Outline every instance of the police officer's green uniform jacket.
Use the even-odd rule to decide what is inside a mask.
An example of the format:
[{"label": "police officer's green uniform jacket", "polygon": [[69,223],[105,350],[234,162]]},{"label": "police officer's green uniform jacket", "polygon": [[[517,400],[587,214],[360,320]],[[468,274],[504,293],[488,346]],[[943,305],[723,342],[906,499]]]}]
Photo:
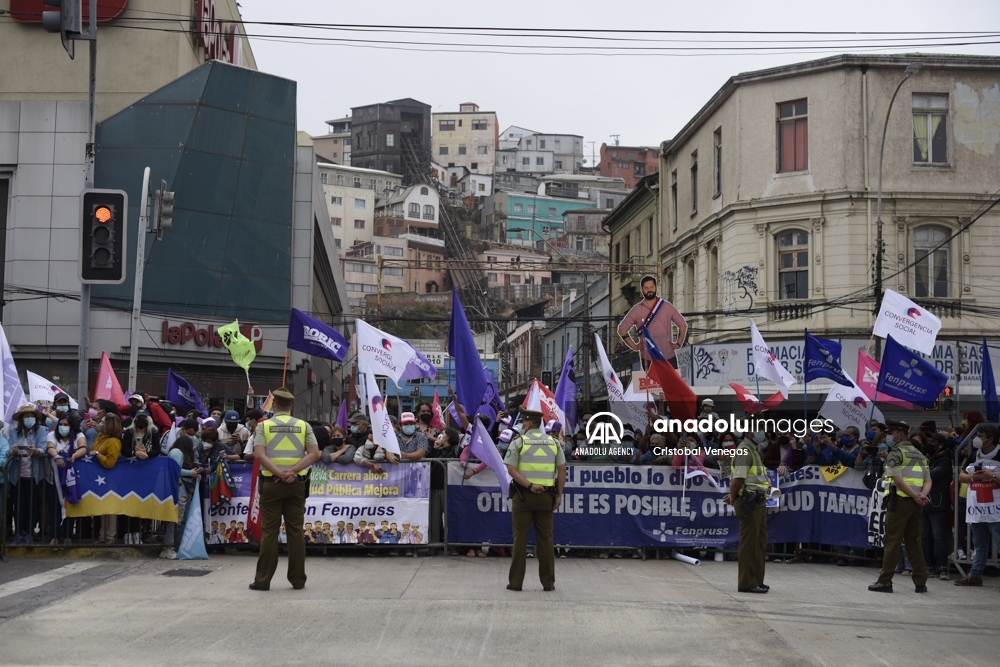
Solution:
[{"label": "police officer's green uniform jacket", "polygon": [[[928,463],[926,457],[912,446],[907,440],[897,445],[892,446],[887,457],[885,473],[885,496],[890,496],[890,485],[894,476],[901,475],[906,483],[918,494],[922,489],[928,468]],[[902,489],[896,488],[896,495],[904,497],[909,497]]]},{"label": "police officer's green uniform jacket", "polygon": [[[293,417],[287,414],[278,414],[262,424],[263,430],[266,456],[279,468],[286,468],[294,466],[303,458],[305,454],[307,435],[310,428],[307,422]],[[273,476],[271,472],[262,468],[261,475],[268,477]],[[306,469],[298,472],[298,476],[304,476],[309,473]]]},{"label": "police officer's green uniform jacket", "polygon": [[743,485],[740,490],[740,496],[744,493],[768,493],[771,485],[756,442],[745,438],[731,460],[732,478],[743,478]]},{"label": "police officer's green uniform jacket", "polygon": [[556,441],[540,429],[531,429],[520,436],[521,443],[518,451],[519,457],[517,468],[530,484],[535,484],[546,487],[555,486],[557,473],[557,459],[559,451],[559,447]]}]

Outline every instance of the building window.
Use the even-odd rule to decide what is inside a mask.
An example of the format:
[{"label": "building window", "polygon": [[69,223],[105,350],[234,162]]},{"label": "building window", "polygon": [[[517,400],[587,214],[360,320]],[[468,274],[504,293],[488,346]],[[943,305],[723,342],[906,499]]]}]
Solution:
[{"label": "building window", "polygon": [[420,192],[422,196],[427,196],[429,193],[429,189],[426,187],[421,187],[421,191]]},{"label": "building window", "polygon": [[666,300],[670,302],[674,302],[674,272],[669,270],[666,274],[665,285]]},{"label": "building window", "polygon": [[524,209],[523,205],[524,204],[516,203],[513,208],[515,213],[522,213]]},{"label": "building window", "polygon": [[544,164],[544,157],[536,157],[536,165],[539,166],[543,166]]},{"label": "building window", "polygon": [[439,155],[448,155],[449,153],[449,147],[443,145],[439,147]]},{"label": "building window", "polygon": [[529,205],[527,208],[527,212],[533,215],[534,215],[536,211],[536,207],[533,205]]},{"label": "building window", "polygon": [[794,230],[782,234],[777,238],[779,271],[778,280],[778,293],[780,299],[808,299],[808,235],[805,231]]},{"label": "building window", "polygon": [[685,292],[684,296],[685,302],[685,309],[689,312],[695,311],[695,258],[688,259],[685,269]]},{"label": "building window", "polygon": [[374,191],[377,191],[377,179],[372,178],[374,179],[370,179],[370,189]]},{"label": "building window", "polygon": [[489,146],[487,145],[481,145],[477,146],[477,154],[483,155],[487,155],[489,151]]},{"label": "building window", "polygon": [[341,239],[337,238],[334,239],[335,243],[335,247],[339,249],[340,248],[341,248],[342,243]]},{"label": "building window", "polygon": [[455,124],[455,120],[440,120],[439,123],[439,131],[454,131],[456,127]]},{"label": "building window", "polygon": [[649,244],[649,254],[653,254],[657,248],[654,248],[654,233],[653,216],[650,216],[647,221],[648,234]]},{"label": "building window", "polygon": [[691,165],[690,169],[691,177],[691,199],[692,207],[691,214],[696,215],[698,208],[698,154],[695,150],[691,155]]},{"label": "building window", "polygon": [[523,157],[522,160],[522,165],[525,166],[530,166],[530,157]]},{"label": "building window", "polygon": [[617,158],[618,156],[618,155],[617,151],[610,151],[610,156],[613,158]]},{"label": "building window", "polygon": [[511,285],[512,284],[520,284],[521,282],[521,276],[517,274],[513,274],[509,276]]},{"label": "building window", "polygon": [[487,130],[487,119],[472,119],[472,130]]},{"label": "building window", "polygon": [[423,220],[429,220],[433,221],[435,217],[435,208],[431,205],[424,205],[423,210]]},{"label": "building window", "polygon": [[532,145],[532,141],[531,139],[527,139],[526,142],[526,147],[529,149],[531,149]]},{"label": "building window", "polygon": [[356,144],[359,148],[359,149],[364,147],[363,138],[363,134],[359,132],[356,136]]},{"label": "building window", "polygon": [[562,162],[561,160],[559,161],[554,161],[554,169],[562,169]]},{"label": "building window", "polygon": [[344,185],[344,175],[342,174],[337,174],[336,177],[336,184],[342,186]]},{"label": "building window", "polygon": [[498,278],[497,273],[495,273],[489,272],[491,273],[487,273],[488,282],[492,283],[496,283]]},{"label": "building window", "polygon": [[677,231],[679,222],[678,209],[678,177],[677,170],[673,170],[671,174],[671,206],[673,222],[672,231]]},{"label": "building window", "polygon": [[461,155],[466,155],[467,153],[467,149],[465,145],[459,145],[458,150],[458,154]]},{"label": "building window", "polygon": [[914,252],[915,256],[914,275],[915,297],[948,297],[948,254],[947,245],[942,245],[948,240],[948,234],[945,229],[937,227],[922,227],[915,230],[914,235]]},{"label": "building window", "polygon": [[584,231],[586,227],[585,220],[585,215],[577,215],[577,231]]},{"label": "building window", "polygon": [[783,103],[778,105],[777,133],[778,137],[778,172],[800,171],[808,169],[808,133],[807,100],[799,100],[793,102]]},{"label": "building window", "polygon": [[331,217],[331,222],[332,226],[334,226],[338,227],[342,226],[342,218],[338,217]]},{"label": "building window", "polygon": [[947,151],[947,126],[948,96],[937,94],[912,94],[913,116],[913,162],[924,164],[944,164],[948,162]]},{"label": "building window", "polygon": [[321,175],[321,183],[325,185],[326,184],[328,184],[328,176],[327,172],[322,172]]},{"label": "building window", "polygon": [[538,143],[539,145],[539,149],[545,149],[546,147],[546,140],[542,140],[540,139]]},{"label": "building window", "polygon": [[389,246],[385,246],[384,250],[386,255],[390,256],[394,256],[401,257],[404,255],[403,249],[399,247]]},{"label": "building window", "polygon": [[353,187],[357,188],[361,188],[361,177],[359,176],[355,176],[353,180]]},{"label": "building window", "polygon": [[478,183],[478,191],[481,192],[485,192],[486,188],[485,187],[485,183]]},{"label": "building window", "polygon": [[364,199],[360,198],[355,198],[354,201],[354,207],[357,209],[364,209],[366,203]]},{"label": "building window", "polygon": [[714,187],[713,198],[721,195],[722,181],[722,132],[721,127],[714,131],[714,166],[713,175]]},{"label": "building window", "polygon": [[386,133],[385,142],[386,147],[394,147],[394,133]]},{"label": "building window", "polygon": [[474,162],[470,164],[470,169],[473,170],[477,170],[479,165],[478,164],[477,162]]},{"label": "building window", "polygon": [[357,229],[365,229],[365,220],[361,219],[355,219],[354,222],[354,228]]},{"label": "building window", "polygon": [[383,270],[384,275],[388,276],[397,277],[403,277],[403,267],[384,267]]},{"label": "building window", "polygon": [[718,309],[719,283],[719,256],[717,247],[712,247],[709,254],[709,300],[708,311],[714,311]]},{"label": "building window", "polygon": [[625,156],[627,160],[634,160],[635,158],[635,153],[630,151],[626,152]]},{"label": "building window", "polygon": [[557,208],[555,207],[549,207],[548,210],[548,215],[551,217],[555,217],[557,214]]},{"label": "building window", "polygon": [[420,219],[420,205],[417,203],[410,203],[408,206],[408,213],[407,217],[415,219]]},{"label": "building window", "polygon": [[338,196],[331,196],[331,204],[333,205],[337,205],[339,206],[343,204],[342,199],[342,197]]}]

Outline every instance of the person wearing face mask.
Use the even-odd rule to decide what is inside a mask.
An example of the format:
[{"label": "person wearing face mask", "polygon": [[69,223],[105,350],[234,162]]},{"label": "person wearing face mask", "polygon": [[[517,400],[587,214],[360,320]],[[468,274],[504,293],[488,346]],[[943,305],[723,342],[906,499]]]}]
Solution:
[{"label": "person wearing face mask", "polygon": [[265,420],[264,412],[257,408],[252,408],[245,413],[246,427],[249,433],[244,451],[244,460],[248,462],[253,462],[255,457],[253,450],[254,437],[257,424]]},{"label": "person wearing face mask", "polygon": [[[639,351],[642,359],[648,364],[649,358],[643,339],[643,330],[647,331],[668,362],[677,369],[675,351],[683,346],[688,328],[685,319],[671,303],[657,296],[657,280],[653,275],[646,275],[641,280],[640,287],[644,299],[633,306],[618,325],[617,332],[627,346],[632,350]],[[678,329],[677,342],[673,340],[672,329],[675,324]]]},{"label": "person wearing face mask", "polygon": [[82,431],[83,418],[78,410],[71,407],[69,395],[64,392],[59,392],[54,395],[51,408],[48,414],[55,421],[64,416],[68,417],[73,428],[78,431]]},{"label": "person wearing face mask", "polygon": [[982,586],[982,579],[990,552],[991,537],[995,544],[1000,545],[1000,446],[1000,430],[994,424],[981,423],[973,434],[973,443],[977,453],[975,461],[964,468],[959,475],[959,482],[969,484],[966,506],[966,523],[971,526],[974,551],[971,570],[968,576],[955,582],[955,586]]},{"label": "person wearing face mask", "polygon": [[[121,420],[116,413],[107,412],[101,424],[102,428],[94,443],[90,453],[97,463],[106,469],[111,469],[116,465],[121,454],[122,443],[121,438],[123,432]],[[101,526],[96,545],[112,545],[116,543],[117,525],[117,516],[113,515],[100,516]]]},{"label": "person wearing face mask", "polygon": [[6,437],[10,445],[10,459],[19,461],[19,465],[9,465],[12,505],[12,511],[14,515],[15,533],[13,544],[31,546],[35,545],[34,532],[39,513],[47,463],[47,441],[48,431],[44,425],[45,416],[34,405],[24,405],[13,416]]},{"label": "person wearing face mask", "polygon": [[361,412],[357,412],[349,419],[349,439],[358,451],[366,445],[368,440],[369,428],[369,421],[366,415]]},{"label": "person wearing face mask", "polygon": [[400,432],[396,433],[402,459],[409,461],[419,461],[427,455],[430,446],[426,434],[417,431],[417,420],[413,412],[404,412],[400,417]]},{"label": "person wearing face mask", "polygon": [[330,435],[330,443],[323,448],[321,459],[324,464],[337,464],[344,465],[352,463],[356,450],[355,446],[348,440],[346,430],[339,426],[334,425],[331,430]]},{"label": "person wearing face mask", "polygon": [[926,592],[928,573],[923,554],[920,533],[923,509],[929,502],[929,494],[932,483],[927,458],[908,441],[909,426],[902,421],[886,420],[886,443],[889,448],[883,480],[888,484],[885,494],[889,499],[889,505],[886,513],[883,562],[878,580],[867,588],[871,591],[893,593],[892,581],[899,559],[903,541],[908,546],[907,554],[912,564],[912,580],[918,593]]},{"label": "person wearing face mask", "polygon": [[924,508],[922,523],[923,550],[925,559],[933,575],[937,575],[942,580],[949,580],[948,544],[951,534],[949,519],[951,508],[949,497],[950,486],[953,478],[952,457],[947,438],[934,430],[927,438],[928,457],[932,484],[929,496],[929,502]]},{"label": "person wearing face mask", "polygon": [[81,458],[87,454],[86,438],[74,426],[64,410],[63,415],[57,419],[55,427],[48,435],[47,453],[53,464],[51,480],[47,475],[47,487],[52,486],[46,491],[49,495],[47,502],[52,509],[50,520],[57,528],[52,531],[53,536],[51,544],[55,544],[61,539],[64,544],[70,543],[70,537],[73,533],[73,527],[77,521],[76,519],[61,519],[61,508],[58,503],[58,494],[56,488],[60,481],[57,469],[64,469],[68,464]]},{"label": "person wearing face mask", "polygon": [[437,430],[430,425],[433,419],[433,409],[430,403],[422,401],[416,406],[415,413],[417,420],[417,430],[427,436],[430,441],[437,436]]}]

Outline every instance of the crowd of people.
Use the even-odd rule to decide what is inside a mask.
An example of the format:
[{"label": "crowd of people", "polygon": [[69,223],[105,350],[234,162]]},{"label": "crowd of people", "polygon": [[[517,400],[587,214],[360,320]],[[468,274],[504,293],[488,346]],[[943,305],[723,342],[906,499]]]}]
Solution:
[{"label": "crowd of people", "polygon": [[[125,406],[97,399],[84,411],[71,408],[68,395],[60,393],[49,406],[24,405],[0,438],[0,488],[5,488],[6,526],[10,545],[56,544],[90,540],[100,544],[142,544],[154,531],[150,521],[122,516],[106,516],[89,519],[61,519],[58,492],[58,469],[86,455],[109,470],[122,460],[170,456],[180,465],[179,510],[183,511],[198,479],[208,482],[222,460],[228,465],[253,462],[254,428],[269,415],[254,407],[244,413],[212,407],[207,417],[198,412],[180,413],[172,404],[135,392]],[[885,426],[874,422],[865,434],[853,426],[836,433],[811,433],[800,437],[792,433],[655,433],[652,424],[624,425],[620,454],[592,454],[584,428],[594,413],[583,412],[574,431],[552,421],[544,429],[558,438],[569,461],[701,467],[717,476],[728,475],[729,458],[716,453],[741,445],[758,447],[765,467],[783,475],[807,465],[842,466],[862,471],[869,489],[882,474],[889,446]],[[983,564],[994,525],[972,526],[977,544],[966,545],[964,520],[968,481],[953,480],[955,461],[963,472],[984,458],[982,439],[993,432],[979,412],[968,412],[959,427],[942,429],[933,421],[925,421],[908,438],[928,459],[933,482],[923,514],[922,549],[931,573],[948,579],[953,528],[958,530],[960,547],[956,556],[963,560],[970,546]],[[469,480],[487,467],[469,454],[473,425],[458,403],[445,428],[436,428],[432,404],[420,401],[413,410],[392,419],[400,455],[375,444],[369,419],[362,411],[350,415],[347,426],[311,421],[325,464],[354,464],[384,473],[386,466],[426,459],[459,459]],[[422,536],[418,526],[314,522],[305,527],[307,544],[416,544]],[[813,546],[828,551],[830,559],[842,565],[862,560],[860,550],[816,545],[769,545],[782,561],[805,559]],[[501,413],[492,420],[479,414],[502,455],[519,429],[515,416]],[[208,544],[246,543],[247,528],[241,521],[214,523],[206,531]],[[171,523],[164,528],[164,557],[174,557],[175,527]],[[600,557],[620,557],[640,550],[598,550]],[[669,456],[664,451],[680,447],[699,453],[689,456]],[[443,488],[443,472],[435,465],[431,487]],[[702,401],[702,416],[715,411],[712,399]],[[909,569],[905,549],[898,564],[901,573]],[[490,545],[468,551],[470,556],[484,556]],[[974,566],[971,581],[981,580],[983,568]],[[951,526],[955,503],[959,508],[959,526]],[[967,436],[982,423],[975,440]]]}]

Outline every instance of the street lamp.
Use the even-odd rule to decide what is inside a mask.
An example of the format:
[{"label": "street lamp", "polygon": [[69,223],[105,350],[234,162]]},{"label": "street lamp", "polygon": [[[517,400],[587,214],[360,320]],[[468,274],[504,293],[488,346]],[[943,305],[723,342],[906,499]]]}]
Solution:
[{"label": "street lamp", "polygon": [[[920,70],[923,62],[916,61],[909,64],[904,71],[904,76],[895,89],[887,110],[880,150],[878,177],[877,206],[876,222],[877,226],[876,261],[875,294],[875,304],[874,313],[877,318],[883,297],[882,270],[883,246],[883,222],[881,218],[882,190],[882,183],[884,152],[888,123],[894,101],[903,84]],[[880,358],[881,339],[876,338],[876,356]]]}]

